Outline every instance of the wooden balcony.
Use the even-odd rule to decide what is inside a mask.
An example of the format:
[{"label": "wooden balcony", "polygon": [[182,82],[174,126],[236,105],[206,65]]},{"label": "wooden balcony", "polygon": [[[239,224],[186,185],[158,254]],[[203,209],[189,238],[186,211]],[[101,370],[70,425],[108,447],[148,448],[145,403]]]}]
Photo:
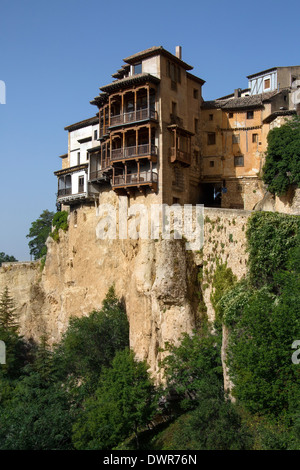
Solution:
[{"label": "wooden balcony", "polygon": [[174,148],[176,147],[171,147],[170,150],[170,159],[171,163],[178,162],[188,166],[191,165],[191,154],[182,150],[178,149]]},{"label": "wooden balcony", "polygon": [[129,112],[124,113],[119,115],[111,116],[110,119],[110,127],[113,127],[127,124],[141,121],[152,120],[158,120],[157,113],[155,110],[148,108],[144,108],[146,109],[141,109]]},{"label": "wooden balcony", "polygon": [[83,187],[79,187],[79,192],[77,193],[72,193],[72,189],[71,188],[59,189],[57,195],[57,202],[65,205],[69,205],[76,204],[85,200],[89,199],[87,192],[83,191]]},{"label": "wooden balcony", "polygon": [[72,194],[72,189],[70,186],[69,188],[59,189],[57,195],[58,199],[59,197],[68,196]]},{"label": "wooden balcony", "polygon": [[107,124],[102,127],[100,127],[99,136],[99,138],[103,138],[104,136],[108,135],[108,124]]},{"label": "wooden balcony", "polygon": [[153,191],[157,191],[158,177],[157,173],[150,171],[143,171],[139,173],[134,173],[118,175],[115,175],[112,180],[112,186],[114,190],[120,189],[124,189],[134,187],[140,188],[141,186],[145,187],[146,186],[150,187]]},{"label": "wooden balcony", "polygon": [[155,163],[157,160],[157,147],[154,145],[144,144],[142,145],[126,147],[123,147],[111,150],[111,158],[110,156],[112,162],[128,160],[132,159],[147,158]]}]

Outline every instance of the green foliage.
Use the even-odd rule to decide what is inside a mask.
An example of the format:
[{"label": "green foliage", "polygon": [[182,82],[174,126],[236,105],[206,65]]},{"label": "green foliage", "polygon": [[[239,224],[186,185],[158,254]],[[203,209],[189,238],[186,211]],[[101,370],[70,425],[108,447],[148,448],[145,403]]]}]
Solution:
[{"label": "green foliage", "polygon": [[[227,290],[218,303],[223,320],[229,329],[228,363],[232,380],[234,384],[234,394],[248,411],[266,416],[269,421],[280,422],[289,436],[292,428],[297,429],[296,423],[299,419],[300,387],[300,368],[292,362],[292,343],[300,337],[300,241],[299,218],[275,213],[254,213],[249,220],[247,232],[249,257],[249,276],[235,284],[232,290]],[[262,428],[264,436],[274,434],[274,426],[269,429],[267,425]],[[293,443],[299,438],[294,434]],[[261,444],[263,448],[270,444]],[[280,449],[285,446],[281,442]]]},{"label": "green foliage", "polygon": [[267,138],[268,142],[268,146],[266,154],[266,160],[263,169],[263,173],[262,177],[264,182],[268,185],[268,189],[272,194],[282,195],[286,193],[290,184],[294,184],[300,187],[300,121],[299,117],[295,117],[292,121],[288,121],[281,127],[272,129],[269,133]]},{"label": "green foliage", "polygon": [[289,250],[297,244],[297,237],[300,232],[300,217],[283,214],[267,212],[254,212],[249,219],[246,234],[248,242],[249,262],[249,273],[251,284],[258,287],[267,284],[271,285],[274,281],[274,274],[281,269],[285,269],[288,258]]},{"label": "green foliage", "polygon": [[154,447],[158,444],[160,449],[165,450],[238,450],[251,449],[253,445],[253,439],[249,430],[242,420],[235,405],[221,397],[211,397],[209,398],[204,398],[199,404],[196,409],[181,416],[164,431],[153,440]]},{"label": "green foliage", "polygon": [[233,273],[231,269],[227,267],[227,262],[221,263],[218,258],[216,264],[216,269],[213,277],[212,286],[213,290],[210,298],[215,311],[216,317],[217,322],[222,319],[222,311],[219,306],[219,303],[222,297],[226,292],[232,288],[236,281],[236,277]]},{"label": "green foliage", "polygon": [[199,331],[195,331],[193,335],[183,334],[181,342],[179,346],[169,343],[166,344],[165,351],[169,353],[167,357],[162,361],[161,365],[164,371],[166,382],[166,388],[165,393],[172,395],[175,393],[180,401],[180,407],[185,410],[195,407],[204,396],[223,396],[223,380],[220,349],[221,349],[221,337],[210,333],[208,326],[204,325]]},{"label": "green foliage", "polygon": [[0,252],[0,268],[2,264],[2,263],[7,262],[17,262],[17,259],[13,256],[8,255],[3,252]]},{"label": "green foliage", "polygon": [[108,367],[112,360],[116,352],[123,349],[129,345],[129,326],[126,314],[122,305],[116,296],[114,287],[110,287],[100,311],[93,311],[88,317],[75,318],[71,318],[68,329],[64,335],[56,352],[56,360],[60,365],[62,376],[70,375],[82,382],[88,387],[96,388],[97,383],[102,367]]},{"label": "green foliage", "polygon": [[6,286],[3,291],[0,298],[0,328],[4,330],[11,330],[16,331],[18,327],[16,317],[16,310],[13,298],[10,296],[8,287]]},{"label": "green foliage", "polygon": [[28,244],[30,249],[30,254],[33,255],[35,260],[40,258],[46,255],[47,249],[45,244],[48,237],[51,231],[52,225],[52,220],[54,216],[54,212],[51,212],[47,210],[44,210],[37,220],[32,223],[28,234],[26,237],[31,239]]},{"label": "green foliage", "polygon": [[66,211],[58,211],[54,216],[52,221],[52,225],[54,229],[50,234],[50,235],[55,241],[59,241],[59,230],[67,231],[68,229],[68,212]]},{"label": "green foliage", "polygon": [[73,412],[69,402],[67,393],[60,384],[52,381],[45,382],[44,378],[37,372],[31,372],[29,376],[25,376],[18,383],[11,395],[11,399],[7,402],[4,407],[0,407],[0,449],[19,450],[63,450],[72,448],[71,439],[71,432],[73,421]]},{"label": "green foliage", "polygon": [[[229,363],[232,376],[235,386],[235,394],[245,405],[249,410],[278,417],[283,414],[293,416],[296,404],[300,402],[300,369],[291,361],[291,346],[295,339],[300,338],[300,256],[298,255],[298,270],[282,271],[276,275],[276,279],[280,286],[280,294],[275,296],[266,286],[254,291],[249,297],[237,316],[238,308],[234,307],[236,311],[235,320],[235,327],[231,331],[229,347]],[[297,249],[291,252],[291,256],[296,256]]]},{"label": "green foliage", "polygon": [[116,446],[131,433],[135,432],[138,448],[138,432],[139,428],[146,425],[151,418],[156,407],[155,390],[147,372],[148,364],[136,360],[132,351],[126,350],[117,352],[111,367],[103,369],[95,396],[87,400],[81,417],[74,426],[73,442],[77,449],[110,449]]}]

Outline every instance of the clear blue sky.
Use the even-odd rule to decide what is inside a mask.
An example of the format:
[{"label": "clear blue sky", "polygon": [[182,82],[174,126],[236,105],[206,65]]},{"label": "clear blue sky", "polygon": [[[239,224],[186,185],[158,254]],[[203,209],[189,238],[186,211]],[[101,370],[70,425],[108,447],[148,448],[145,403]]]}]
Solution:
[{"label": "clear blue sky", "polygon": [[60,155],[67,151],[67,134],[65,126],[94,115],[97,109],[88,102],[99,93],[99,87],[111,82],[111,76],[122,64],[122,58],[152,46],[162,46],[174,54],[176,44],[183,47],[183,60],[195,67],[192,72],[207,81],[202,90],[204,99],[212,99],[232,92],[235,87],[247,88],[246,75],[274,66],[299,65],[299,26],[300,8],[298,0],[283,2],[279,0],[250,1],[154,0],[147,2],[128,0],[98,1],[94,0],[0,0],[0,80],[5,81],[7,93],[6,104],[0,106],[1,208],[0,250],[21,260],[29,259],[27,234],[31,224],[44,209],[55,210],[56,179],[52,173],[61,166]]}]

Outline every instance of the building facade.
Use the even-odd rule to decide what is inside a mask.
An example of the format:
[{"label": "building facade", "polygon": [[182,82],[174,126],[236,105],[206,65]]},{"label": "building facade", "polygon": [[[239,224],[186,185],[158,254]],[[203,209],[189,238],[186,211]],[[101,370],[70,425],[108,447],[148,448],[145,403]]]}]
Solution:
[{"label": "building facade", "polygon": [[111,189],[117,193],[135,198],[140,194],[154,202],[172,204],[199,203],[201,136],[200,128],[203,80],[191,74],[192,67],[181,60],[181,49],[177,48],[175,56],[161,47],[154,47],[124,59],[125,63],[113,76],[114,81],[100,88],[100,94],[90,102],[98,108],[97,115],[93,118],[72,125],[65,128],[69,133],[69,153],[62,156],[63,168],[55,173],[58,178],[58,204],[71,205],[93,200],[102,191]]},{"label": "building facade", "polygon": [[103,191],[113,190],[116,194],[125,195],[134,200],[169,204],[203,204],[207,206],[253,210],[266,191],[261,182],[260,177],[267,145],[267,136],[270,129],[296,113],[295,97],[299,89],[300,67],[278,67],[248,76],[249,89],[236,89],[234,93],[212,101],[202,101],[202,87],[205,82],[191,73],[192,67],[182,60],[181,47],[177,46],[175,56],[160,46],[145,50],[124,59],[124,65],[112,75],[114,81],[100,88],[100,93],[90,102],[98,108],[96,116],[66,127],[69,134],[68,153],[62,156],[62,169],[54,173],[58,179],[57,202],[59,206],[74,206],[95,201]]}]

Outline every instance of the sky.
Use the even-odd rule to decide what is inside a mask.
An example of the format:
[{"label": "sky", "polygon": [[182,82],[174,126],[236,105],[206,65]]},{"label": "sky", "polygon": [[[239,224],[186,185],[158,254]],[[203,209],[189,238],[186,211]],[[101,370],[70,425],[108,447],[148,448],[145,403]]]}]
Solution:
[{"label": "sky", "polygon": [[250,1],[154,0],[147,2],[132,0],[115,0],[111,1],[93,0],[0,0],[0,79],[6,86],[6,104],[0,104],[0,148],[1,168],[0,251],[13,256],[22,261],[30,259],[27,235],[31,225],[45,209],[55,211],[57,182],[53,172],[61,168],[61,155],[67,152],[68,137],[64,127],[95,115],[98,109],[89,103],[99,92],[100,87],[113,81],[111,75],[124,63],[123,58],[153,46],[161,46],[175,54],[176,45],[182,45],[182,59],[195,68],[191,72],[206,81],[203,87],[203,98],[207,100],[217,98],[233,92],[235,88],[247,88],[248,84],[246,76],[274,66],[300,65],[299,49],[299,26],[300,4],[298,0],[283,2],[279,0]]}]

